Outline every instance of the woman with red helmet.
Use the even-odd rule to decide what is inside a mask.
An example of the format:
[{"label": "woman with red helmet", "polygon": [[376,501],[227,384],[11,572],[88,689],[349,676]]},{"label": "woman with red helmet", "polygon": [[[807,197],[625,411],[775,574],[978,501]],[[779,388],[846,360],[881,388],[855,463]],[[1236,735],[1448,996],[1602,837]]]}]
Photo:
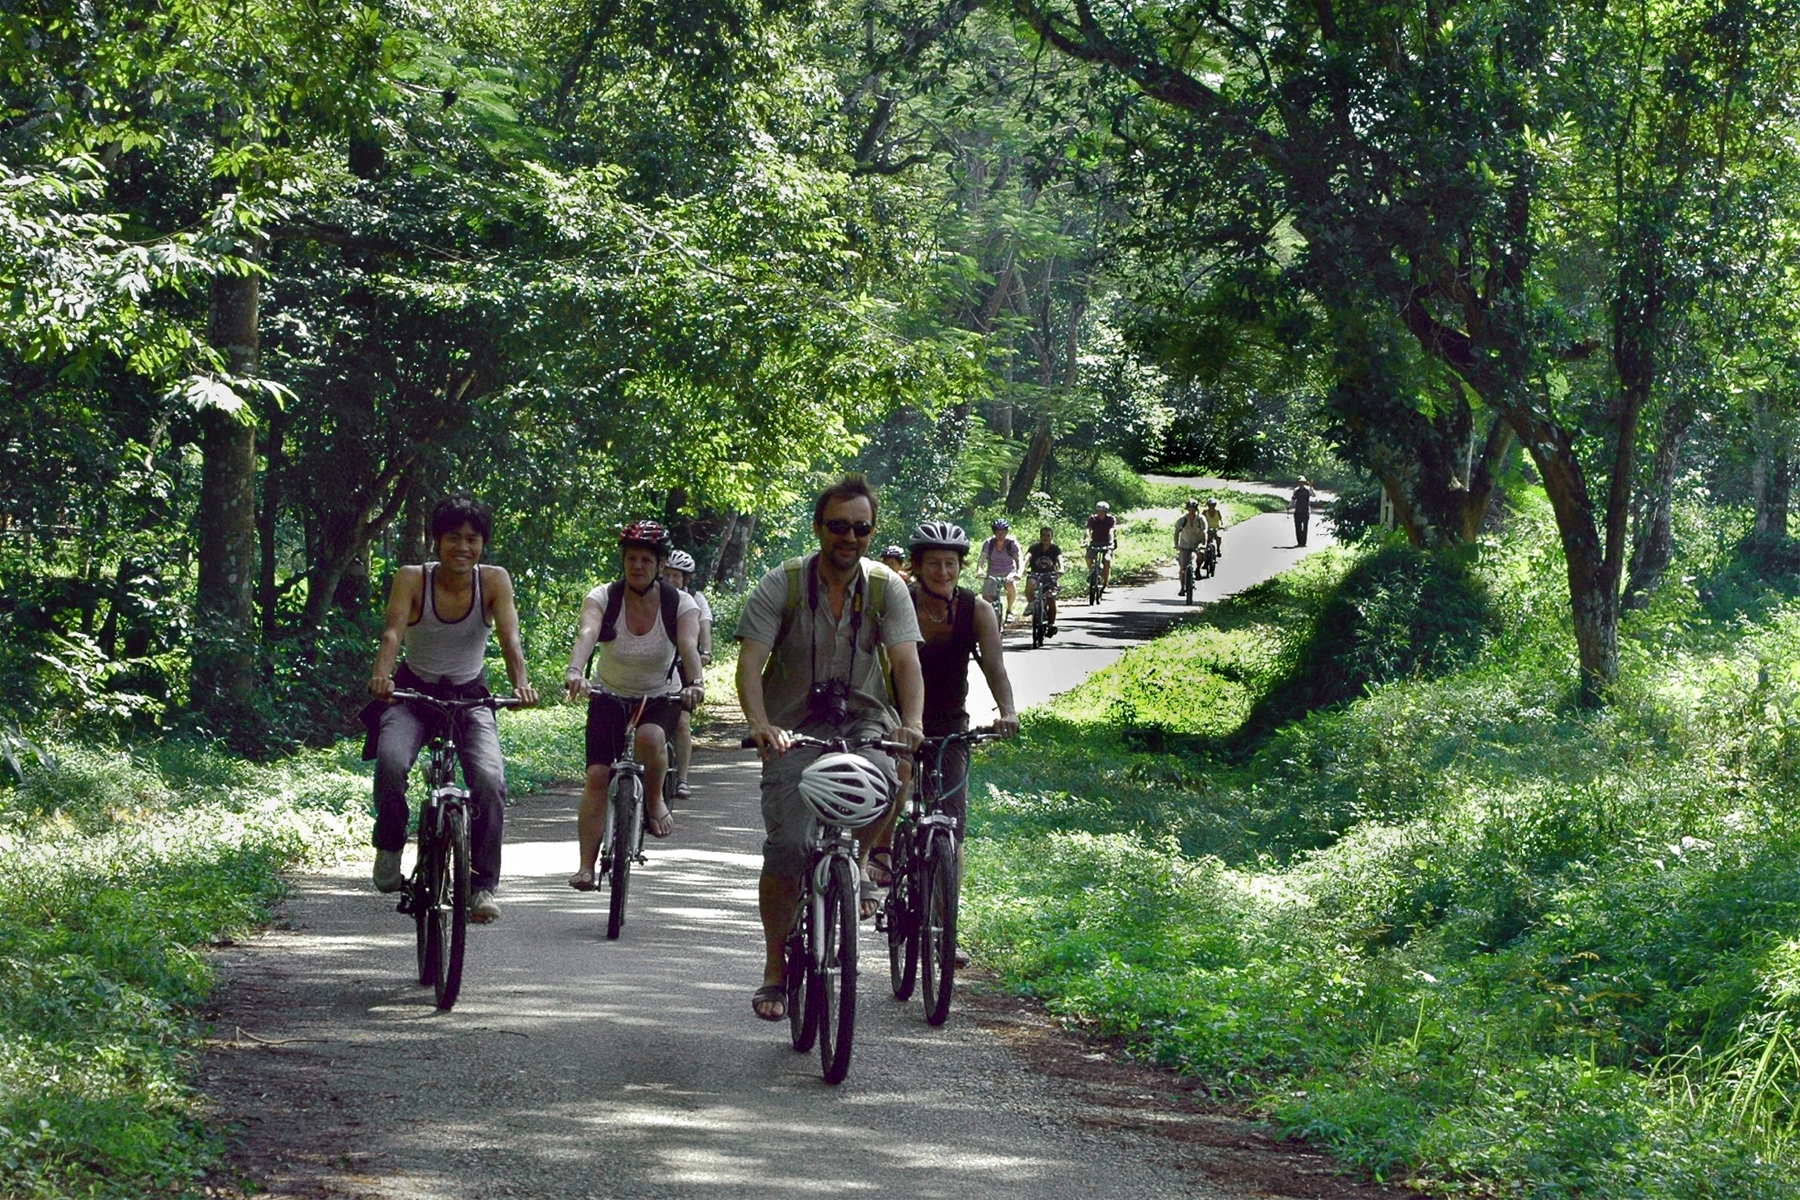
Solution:
[{"label": "woman with red helmet", "polygon": [[[564,683],[571,699],[589,695],[584,792],[578,812],[579,865],[569,885],[583,891],[595,887],[594,868],[606,823],[610,766],[622,754],[627,724],[645,697],[649,697],[636,733],[636,760],[644,765],[646,831],[659,838],[671,835],[673,820],[662,792],[669,743],[683,707],[697,705],[703,698],[703,669],[698,648],[698,608],[692,598],[659,577],[672,543],[665,528],[652,520],[627,524],[619,538],[624,578],[594,589],[584,600],[578,633]],[[594,669],[592,683],[586,676],[590,658]]]}]

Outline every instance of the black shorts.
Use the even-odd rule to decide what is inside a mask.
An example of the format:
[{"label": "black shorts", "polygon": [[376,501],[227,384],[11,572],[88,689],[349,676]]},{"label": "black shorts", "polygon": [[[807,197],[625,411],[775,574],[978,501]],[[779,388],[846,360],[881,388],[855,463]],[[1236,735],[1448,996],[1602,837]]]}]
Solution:
[{"label": "black shorts", "polygon": [[[624,749],[625,732],[629,719],[637,710],[639,699],[621,697],[597,691],[591,694],[586,725],[586,764],[590,767],[597,765],[609,766],[620,758]],[[662,728],[666,737],[673,737],[682,708],[677,697],[656,697],[649,700],[640,721],[640,725],[655,725]]]}]

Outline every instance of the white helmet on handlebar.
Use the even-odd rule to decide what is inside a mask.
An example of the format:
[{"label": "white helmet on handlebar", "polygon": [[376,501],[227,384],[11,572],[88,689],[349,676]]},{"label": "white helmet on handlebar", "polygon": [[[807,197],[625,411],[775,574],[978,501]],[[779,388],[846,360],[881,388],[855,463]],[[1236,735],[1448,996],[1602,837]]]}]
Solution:
[{"label": "white helmet on handlebar", "polygon": [[887,811],[892,794],[888,775],[868,759],[855,753],[835,752],[823,755],[802,771],[799,782],[800,795],[820,820],[836,827],[859,828],[877,822]]}]

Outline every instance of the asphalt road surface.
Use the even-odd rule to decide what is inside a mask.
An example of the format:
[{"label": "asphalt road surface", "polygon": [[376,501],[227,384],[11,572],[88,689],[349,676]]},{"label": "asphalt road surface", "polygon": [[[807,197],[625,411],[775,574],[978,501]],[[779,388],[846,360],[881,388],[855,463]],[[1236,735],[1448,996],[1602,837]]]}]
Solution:
[{"label": "asphalt road surface", "polygon": [[[1336,1177],[1329,1163],[1271,1142],[1252,1125],[1183,1099],[1174,1077],[1124,1065],[1065,1036],[1008,999],[963,994],[944,1028],[926,1027],[918,1001],[898,1005],[888,992],[885,941],[863,924],[861,1001],[850,1077],[837,1088],[823,1084],[816,1054],[795,1054],[782,1024],[756,1020],[748,1003],[762,964],[755,900],[761,833],[753,755],[716,749],[696,755],[693,799],[676,807],[676,832],[635,872],[623,939],[604,940],[605,892],[577,893],[565,884],[576,863],[573,790],[524,797],[508,811],[501,921],[471,930],[462,994],[453,1012],[439,1013],[414,979],[412,922],[369,886],[367,860],[298,879],[279,928],[218,955],[224,983],[214,1015],[215,1042],[197,1072],[218,1119],[234,1129],[220,1191],[251,1185],[269,1196],[417,1198],[874,1196],[1011,1198],[1341,1196],[1377,1194]],[[1053,645],[1008,655],[1021,704],[1059,692],[1184,612],[1171,582],[1113,592],[1101,605],[1068,604]],[[1291,520],[1273,514],[1239,525],[1204,600],[1245,585],[1296,562]],[[1071,1070],[1049,1070],[1025,1042],[1061,1037]]]}]

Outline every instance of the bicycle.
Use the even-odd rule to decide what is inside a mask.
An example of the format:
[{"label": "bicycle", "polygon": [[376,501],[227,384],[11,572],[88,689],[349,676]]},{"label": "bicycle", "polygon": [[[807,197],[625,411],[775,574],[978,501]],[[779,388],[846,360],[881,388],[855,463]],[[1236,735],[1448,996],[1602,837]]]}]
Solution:
[{"label": "bicycle", "polygon": [[1049,626],[1049,605],[1056,599],[1058,580],[1056,572],[1037,572],[1032,575],[1033,594],[1030,604],[1032,647],[1037,648],[1041,647],[1047,635]]},{"label": "bicycle", "polygon": [[1177,551],[1180,568],[1179,592],[1187,604],[1192,604],[1196,573],[1195,569],[1196,549],[1182,549],[1178,547]]},{"label": "bicycle", "polygon": [[960,742],[969,746],[1000,739],[1004,735],[983,729],[927,738],[915,758],[917,770],[911,795],[896,825],[891,847],[892,875],[888,894],[877,916],[877,931],[887,933],[892,991],[897,1002],[910,999],[916,982],[922,982],[922,998],[927,1023],[937,1027],[947,1019],[953,989],[960,890],[959,852],[961,835],[955,818],[941,810],[944,797],[967,789],[967,771],[946,793],[943,776],[944,757],[949,747]]},{"label": "bicycle", "polygon": [[1088,548],[1089,566],[1087,584],[1089,605],[1097,604],[1104,593],[1104,569],[1106,556],[1111,553],[1113,547],[1090,544]]},{"label": "bicycle", "polygon": [[1220,545],[1216,534],[1210,534],[1202,546],[1202,564],[1207,578],[1212,578],[1216,573]]},{"label": "bicycle", "polygon": [[[611,764],[608,786],[609,819],[598,854],[597,869],[609,884],[609,897],[606,939],[617,940],[625,922],[625,909],[632,865],[648,862],[643,852],[646,812],[645,765],[635,759],[635,742],[638,726],[651,700],[671,697],[627,697],[596,689],[590,694],[603,696],[628,706],[635,700],[637,708],[626,724],[623,749],[618,760]],[[675,777],[672,764],[665,771],[665,806],[672,797],[670,781]]]},{"label": "bicycle", "polygon": [[[814,819],[809,835],[806,866],[802,872],[798,914],[784,948],[791,1044],[796,1052],[806,1053],[817,1042],[825,1083],[835,1085],[847,1077],[852,1051],[856,1009],[858,928],[860,921],[860,883],[859,848],[851,828]],[[832,753],[875,747],[889,753],[907,753],[905,745],[877,738],[852,741],[843,738],[825,740],[791,733],[792,747],[817,747]],[[740,744],[747,749],[757,749],[756,741],[746,738]]]},{"label": "bicycle", "polygon": [[417,965],[420,985],[432,984],[438,1009],[450,1010],[459,994],[464,961],[470,892],[470,840],[467,790],[456,783],[457,756],[454,730],[460,715],[479,706],[492,709],[520,707],[518,697],[484,697],[446,700],[409,690],[395,690],[393,700],[423,703],[440,718],[434,722],[426,771],[427,794],[418,820],[418,846],[414,870],[401,890],[398,911],[415,916]]}]

